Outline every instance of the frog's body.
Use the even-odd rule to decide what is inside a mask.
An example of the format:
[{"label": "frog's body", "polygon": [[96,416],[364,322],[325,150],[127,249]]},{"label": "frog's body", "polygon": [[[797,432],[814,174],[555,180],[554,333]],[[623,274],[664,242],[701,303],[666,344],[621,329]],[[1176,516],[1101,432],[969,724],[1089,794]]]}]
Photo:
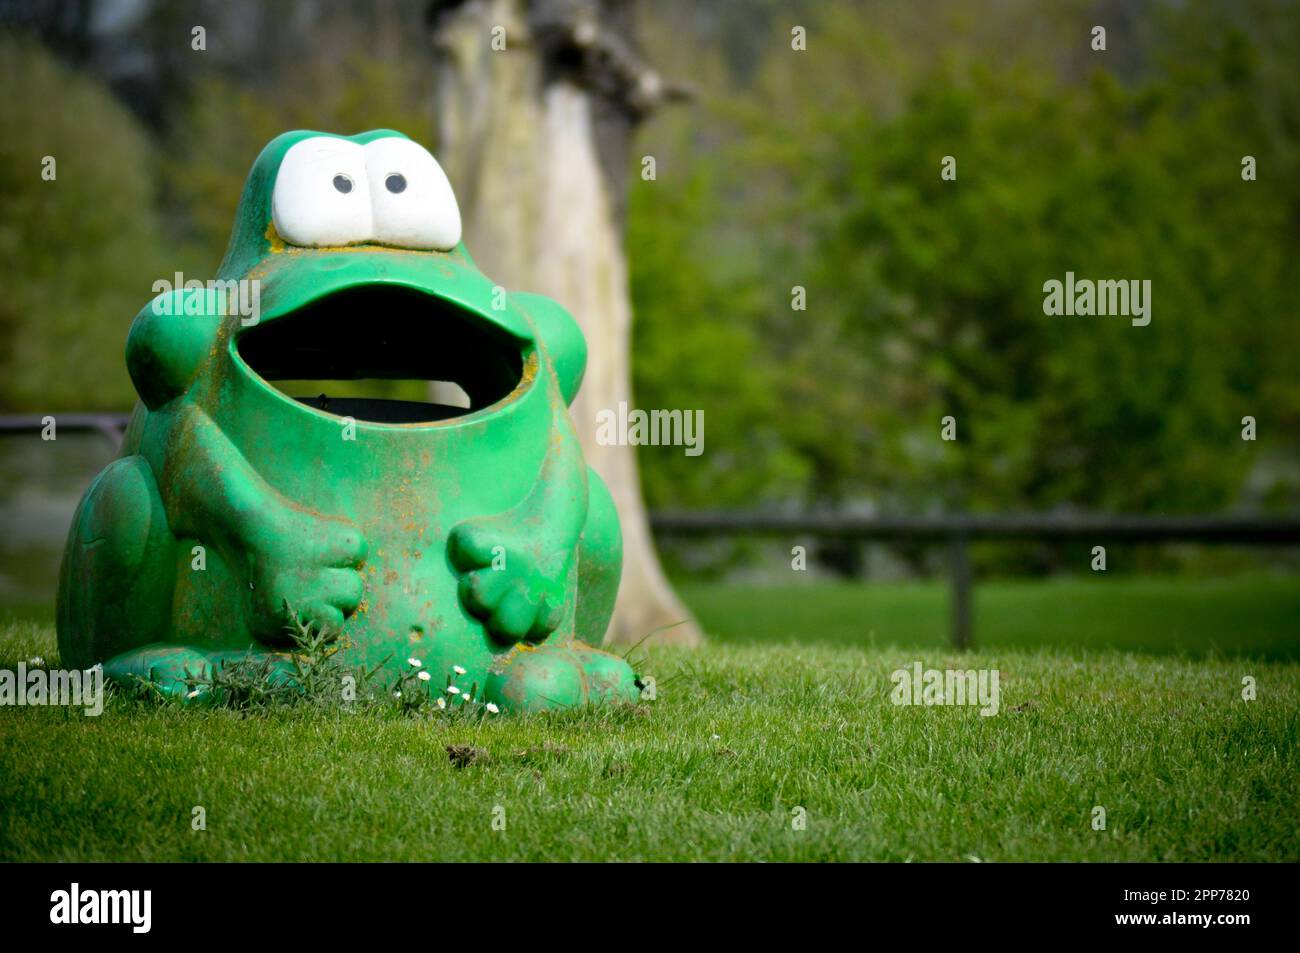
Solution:
[{"label": "frog's body", "polygon": [[[439,689],[458,665],[457,685],[478,684],[482,700],[522,710],[636,698],[636,678],[623,660],[590,647],[603,638],[616,594],[621,555],[618,521],[608,491],[584,462],[567,410],[581,380],[586,348],[574,321],[557,304],[539,296],[503,293],[476,269],[459,241],[459,222],[409,225],[380,221],[385,196],[372,181],[374,210],[343,223],[321,220],[332,201],[356,211],[355,181],[394,165],[426,171],[417,146],[391,132],[347,138],[287,133],[265,149],[251,172],[220,280],[260,281],[261,320],[218,314],[220,302],[201,289],[171,292],[170,307],[146,306],[132,327],[126,354],[141,399],[119,457],[92,483],[74,519],[61,577],[58,624],[64,661],[80,667],[102,661],[110,676],[149,676],[169,691],[183,691],[183,675],[233,653],[282,651],[292,614],[342,634],[342,659],[397,674],[417,659]],[[290,398],[257,372],[273,377],[457,379],[471,399],[469,412],[403,402]],[[326,191],[305,204],[284,192],[337,166],[351,169],[333,195]],[[415,179],[413,203],[438,218],[426,184]],[[286,155],[295,156],[294,181],[277,184]]]}]

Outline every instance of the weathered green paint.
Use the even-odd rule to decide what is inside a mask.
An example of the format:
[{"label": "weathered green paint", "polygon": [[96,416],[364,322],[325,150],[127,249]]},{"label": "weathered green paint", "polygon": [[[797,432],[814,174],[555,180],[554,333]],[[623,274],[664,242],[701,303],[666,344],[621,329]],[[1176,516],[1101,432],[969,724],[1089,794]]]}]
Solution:
[{"label": "weathered green paint", "polygon": [[[576,323],[558,304],[536,295],[511,294],[502,302],[461,245],[448,253],[364,245],[312,249],[287,245],[275,233],[270,200],[279,164],[290,146],[315,133],[292,131],[270,142],[250,171],[219,279],[260,279],[262,320],[253,328],[215,312],[203,290],[177,291],[171,315],[147,305],[135,319],[127,343],[128,367],[140,398],[121,454],[89,487],[73,520],[60,579],[57,633],[64,663],[83,667],[102,661],[109,676],[145,675],[175,693],[185,666],[195,670],[231,652],[284,650],[289,609],[341,634],[343,659],[396,674],[417,656],[438,688],[455,665],[468,670],[456,683],[484,685],[484,698],[512,711],[636,699],[636,676],[623,660],[591,647],[603,638],[618,587],[622,542],[610,494],[584,461],[567,409],[581,382],[587,349]],[[309,339],[345,333],[351,359],[312,377],[409,377],[413,368],[434,380],[460,373],[476,408],[461,416],[421,423],[355,421],[355,439],[345,439],[345,418],[286,396],[253,371],[238,349],[250,333],[285,342],[285,329]],[[194,546],[205,547],[206,569],[192,569]],[[503,373],[518,381],[506,397],[498,395]],[[351,138],[358,143],[399,133],[377,131]],[[385,308],[398,318],[376,330]]]}]

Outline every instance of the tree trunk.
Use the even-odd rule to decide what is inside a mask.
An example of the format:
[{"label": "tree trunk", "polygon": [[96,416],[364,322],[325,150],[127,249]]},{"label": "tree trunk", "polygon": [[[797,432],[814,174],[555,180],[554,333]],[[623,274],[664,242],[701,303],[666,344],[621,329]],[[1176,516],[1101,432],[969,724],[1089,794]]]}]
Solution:
[{"label": "tree trunk", "polygon": [[639,61],[629,41],[630,11],[626,3],[528,0],[472,0],[462,4],[436,4],[432,14],[435,44],[439,52],[438,155],[456,189],[470,251],[483,272],[507,288],[543,293],[562,303],[580,323],[590,348],[585,380],[572,411],[587,460],[607,482],[620,514],[624,540],[623,576],[607,642],[633,644],[657,629],[656,642],[695,645],[702,633],[673,592],[662,571],[650,536],[633,447],[599,445],[595,439],[597,411],[629,401],[631,306],[623,238],[627,162],[632,129],[666,94],[656,75]]}]

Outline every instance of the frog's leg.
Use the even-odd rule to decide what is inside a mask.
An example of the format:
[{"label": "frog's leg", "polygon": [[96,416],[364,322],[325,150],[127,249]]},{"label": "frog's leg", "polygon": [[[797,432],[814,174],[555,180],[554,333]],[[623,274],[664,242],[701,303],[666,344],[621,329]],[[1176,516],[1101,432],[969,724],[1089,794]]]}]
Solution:
[{"label": "frog's leg", "polygon": [[170,629],[177,541],[171,533],[151,467],[141,455],[132,454],[113,462],[92,482],[74,517],[60,575],[57,622],[60,653],[63,664],[83,669],[102,660],[106,678],[128,684],[135,676],[152,682],[166,695],[180,695],[189,691],[185,678],[210,674],[212,665],[247,653],[206,651],[190,646],[164,644]]},{"label": "frog's leg", "polygon": [[137,678],[152,682],[165,696],[191,696],[188,680],[210,676],[214,666],[235,660],[271,660],[268,677],[276,683],[290,677],[293,666],[290,657],[274,652],[223,651],[166,643],[170,628],[177,542],[172,534],[150,466],[141,455],[130,455],[113,462],[92,482],[75,515],[60,575],[57,625],[61,658],[65,665],[84,668],[103,660],[105,677],[127,685]]},{"label": "frog's leg", "polygon": [[602,645],[612,616],[621,576],[622,540],[618,514],[608,488],[595,470],[589,467],[587,477],[589,498],[586,522],[578,544],[578,574],[575,634],[579,640],[594,646]]},{"label": "frog's leg", "polygon": [[569,708],[637,700],[641,695],[636,673],[623,658],[595,647],[602,643],[613,609],[621,573],[621,533],[617,512],[607,488],[594,469],[586,473],[590,497],[586,521],[578,545],[575,639],[557,634],[538,646],[519,646],[498,661],[485,686],[485,698],[508,710],[525,711]]},{"label": "frog's leg", "polygon": [[171,534],[151,468],[142,456],[130,455],[112,462],[95,480],[82,499],[74,517],[60,573],[57,620],[60,654],[64,664],[82,669],[131,648],[163,638],[169,626],[175,566],[175,539]]},{"label": "frog's leg", "polygon": [[[535,488],[521,505],[502,515],[465,521],[453,529],[448,551],[461,579],[461,599],[499,641],[518,644],[497,660],[485,686],[485,698],[506,709],[531,711],[635,700],[641,694],[634,671],[622,658],[594,647],[603,640],[613,610],[621,572],[621,533],[616,509],[604,481],[585,464],[567,407],[578,391],[585,368],[587,346],[575,321],[555,302],[537,295],[515,294],[510,297],[523,309],[537,332],[546,366],[545,385],[552,390],[552,441]],[[493,546],[504,546],[506,571],[491,571]],[[573,630],[561,626],[567,609],[573,612]],[[571,588],[576,591],[575,606],[566,605]]]},{"label": "frog's leg", "polygon": [[[623,658],[595,647],[604,637],[613,610],[621,572],[621,533],[617,513],[608,490],[594,470],[586,471],[589,500],[584,524],[576,544],[577,559],[573,635],[563,627],[546,635],[540,645],[525,640],[497,659],[484,686],[484,698],[509,711],[534,711],[636,701],[641,695],[636,673]],[[480,578],[493,579],[502,575],[481,571]]]},{"label": "frog's leg", "polygon": [[557,631],[539,645],[521,644],[497,661],[485,685],[485,698],[506,710],[533,711],[637,701],[641,694],[637,675],[625,659],[596,647],[603,641],[613,611],[621,572],[621,532],[617,513],[609,491],[595,471],[587,469],[589,502],[584,526],[577,545],[577,575],[574,637]]}]

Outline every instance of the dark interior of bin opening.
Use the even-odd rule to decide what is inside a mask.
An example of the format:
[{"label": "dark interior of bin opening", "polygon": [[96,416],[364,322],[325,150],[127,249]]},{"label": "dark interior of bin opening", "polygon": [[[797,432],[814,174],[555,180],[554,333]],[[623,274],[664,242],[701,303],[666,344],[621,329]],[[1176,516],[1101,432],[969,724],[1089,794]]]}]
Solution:
[{"label": "dark interior of bin opening", "polygon": [[[302,403],[337,415],[378,422],[413,423],[451,419],[494,404],[510,394],[523,378],[523,355],[519,344],[482,318],[432,296],[396,286],[367,286],[334,293],[287,315],[258,324],[240,335],[238,353],[255,373]],[[430,382],[448,382],[441,389],[445,402],[429,400]]]}]

